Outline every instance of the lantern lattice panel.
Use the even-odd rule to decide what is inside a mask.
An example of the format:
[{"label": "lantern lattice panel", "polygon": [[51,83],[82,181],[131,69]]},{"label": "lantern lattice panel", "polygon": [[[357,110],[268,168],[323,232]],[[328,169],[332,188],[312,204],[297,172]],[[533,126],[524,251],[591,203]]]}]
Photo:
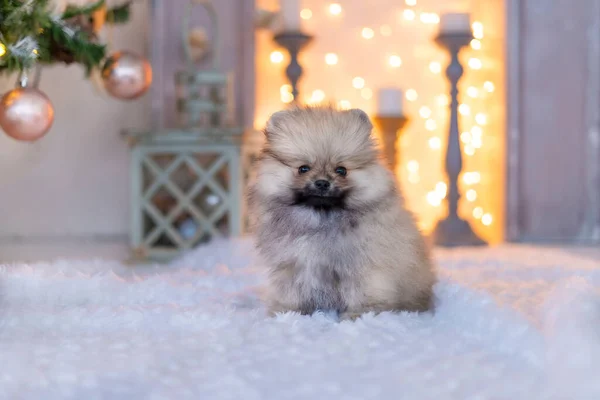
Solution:
[{"label": "lantern lattice panel", "polygon": [[240,151],[238,146],[231,144],[192,144],[162,145],[135,145],[132,155],[132,199],[133,203],[132,228],[132,246],[137,257],[169,258],[184,250],[190,249],[215,237],[240,235],[241,231],[240,200]]}]

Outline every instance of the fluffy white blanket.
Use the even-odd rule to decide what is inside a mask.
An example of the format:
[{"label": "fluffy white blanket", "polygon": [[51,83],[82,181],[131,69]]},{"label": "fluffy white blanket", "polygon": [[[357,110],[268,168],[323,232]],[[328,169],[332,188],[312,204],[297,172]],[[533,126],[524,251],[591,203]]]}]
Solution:
[{"label": "fluffy white blanket", "polygon": [[248,240],[221,241],[193,251],[169,266],[128,267],[115,262],[95,261],[41,263],[33,265],[6,265],[0,267],[0,399],[277,399],[416,399],[511,399],[571,399],[575,400],[600,399],[600,263],[557,250],[516,246],[436,252],[441,280],[436,288],[437,310],[435,314],[366,315],[355,322],[338,322],[335,316],[319,314],[311,317],[288,314],[268,319],[257,294],[264,278],[253,263],[252,245]]}]

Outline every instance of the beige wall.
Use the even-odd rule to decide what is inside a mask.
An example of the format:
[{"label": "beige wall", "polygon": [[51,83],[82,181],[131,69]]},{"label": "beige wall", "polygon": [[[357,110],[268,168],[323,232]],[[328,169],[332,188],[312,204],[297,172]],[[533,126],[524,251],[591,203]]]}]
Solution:
[{"label": "beige wall", "polygon": [[[98,93],[90,81],[85,80],[83,70],[76,66],[57,65],[44,70],[40,87],[52,100],[55,108],[55,123],[46,137],[33,144],[18,143],[0,133],[0,238],[5,242],[12,238],[26,235],[27,239],[67,236],[89,237],[99,235],[123,240],[128,230],[129,189],[128,174],[128,148],[119,135],[123,128],[145,128],[150,120],[149,94],[134,102],[122,102]],[[128,49],[147,54],[146,37],[148,11],[146,2],[136,2],[129,24],[115,28],[111,35],[111,49]],[[0,81],[0,92],[4,92],[14,84],[14,77]]]}]

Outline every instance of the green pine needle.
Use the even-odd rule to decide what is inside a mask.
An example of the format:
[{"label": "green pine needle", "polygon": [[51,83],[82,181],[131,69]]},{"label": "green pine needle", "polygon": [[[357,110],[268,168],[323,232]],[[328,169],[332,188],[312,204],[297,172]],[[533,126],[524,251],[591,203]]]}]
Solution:
[{"label": "green pine needle", "polygon": [[[90,5],[79,7],[69,5],[58,20],[50,14],[49,0],[33,0],[30,9],[25,8],[22,0],[0,0],[0,43],[6,50],[5,54],[0,57],[0,74],[17,72],[30,67],[37,63],[48,65],[59,63],[76,63],[83,66],[87,77],[95,69],[100,67],[106,56],[106,45],[98,43],[96,38],[68,22],[74,18],[82,16],[87,16],[91,17],[93,13],[105,6],[105,0],[99,0]],[[131,1],[124,4],[107,10],[107,23],[124,23],[129,20]],[[35,54],[16,54],[10,49],[23,38],[30,38],[37,42],[37,49]]]}]

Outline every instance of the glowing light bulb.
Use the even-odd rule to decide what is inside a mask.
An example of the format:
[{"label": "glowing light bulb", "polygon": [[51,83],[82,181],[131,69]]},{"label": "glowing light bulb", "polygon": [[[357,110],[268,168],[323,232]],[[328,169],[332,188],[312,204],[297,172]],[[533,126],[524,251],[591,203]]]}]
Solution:
[{"label": "glowing light bulb", "polygon": [[374,37],[374,33],[373,29],[366,27],[364,27],[361,32],[362,37],[368,40],[373,38]]},{"label": "glowing light bulb", "polygon": [[414,11],[409,9],[403,11],[403,18],[406,20],[411,21],[415,19],[416,15]]},{"label": "glowing light bulb", "polygon": [[408,6],[416,6],[417,2],[417,0],[405,0],[405,4]]},{"label": "glowing light bulb", "polygon": [[495,85],[490,81],[486,81],[483,86],[486,91],[490,93],[494,91],[495,89]]},{"label": "glowing light bulb", "polygon": [[481,48],[481,44],[480,40],[476,39],[472,39],[470,43],[471,48],[475,50],[480,50]]},{"label": "glowing light bulb", "polygon": [[473,189],[469,189],[466,193],[466,199],[470,202],[472,202],[476,200],[477,198],[477,192]]},{"label": "glowing light bulb", "polygon": [[270,61],[273,63],[281,63],[284,59],[284,54],[278,51],[273,51],[270,55]]},{"label": "glowing light bulb", "polygon": [[342,109],[347,110],[351,108],[351,102],[347,100],[340,100],[339,103],[339,107]]},{"label": "glowing light bulb", "polygon": [[6,48],[4,44],[0,43],[0,57],[4,56],[6,53]]},{"label": "glowing light bulb", "polygon": [[400,57],[397,55],[391,55],[388,61],[390,66],[396,68],[401,66],[402,65],[402,61]]},{"label": "glowing light bulb", "polygon": [[471,86],[467,88],[467,94],[469,97],[476,98],[478,97],[479,91],[476,87],[472,86]]},{"label": "glowing light bulb", "polygon": [[476,58],[470,58],[468,62],[469,67],[475,70],[478,70],[482,68],[482,63],[480,59]]},{"label": "glowing light bulb", "polygon": [[470,115],[470,106],[466,104],[460,104],[458,108],[459,113],[463,115]]},{"label": "glowing light bulb", "polygon": [[435,191],[440,198],[445,198],[447,193],[447,186],[445,182],[441,182],[441,181],[437,183],[435,187]]},{"label": "glowing light bulb", "polygon": [[342,10],[342,8],[340,4],[338,3],[331,3],[329,6],[329,13],[333,15],[337,15],[341,14]]},{"label": "glowing light bulb", "polygon": [[466,131],[461,133],[460,138],[463,143],[468,143],[472,140],[472,136],[470,132]]},{"label": "glowing light bulb", "polygon": [[309,9],[302,9],[300,13],[301,18],[307,20],[311,18],[312,16],[312,11]]},{"label": "glowing light bulb", "polygon": [[430,131],[434,131],[437,129],[437,125],[436,121],[432,119],[428,119],[425,124],[425,128]]},{"label": "glowing light bulb", "polygon": [[437,207],[441,205],[441,200],[438,194],[434,191],[429,191],[426,196],[427,202],[431,205],[435,207]]},{"label": "glowing light bulb", "polygon": [[487,115],[483,113],[478,113],[477,115],[476,113],[475,119],[476,123],[480,125],[486,125],[487,123]]},{"label": "glowing light bulb", "polygon": [[486,226],[488,226],[492,224],[493,220],[492,214],[486,213],[481,217],[481,222]]},{"label": "glowing light bulb", "polygon": [[352,79],[352,84],[354,88],[359,89],[363,88],[365,84],[365,80],[361,77],[356,77]]},{"label": "glowing light bulb", "polygon": [[418,161],[414,160],[410,160],[407,164],[407,168],[409,172],[414,173],[418,172],[419,170],[419,165]]},{"label": "glowing light bulb", "polygon": [[473,37],[476,39],[482,39],[484,35],[483,32],[483,24],[480,22],[476,21],[472,23]]},{"label": "glowing light bulb", "polygon": [[338,63],[338,58],[337,54],[333,53],[327,53],[325,56],[325,60],[326,64],[330,65],[334,65]]},{"label": "glowing light bulb", "polygon": [[361,95],[364,99],[368,100],[372,98],[373,94],[372,90],[368,88],[363,88],[361,91]]},{"label": "glowing light bulb", "polygon": [[391,36],[392,32],[392,30],[390,26],[388,25],[383,25],[380,27],[380,31],[381,35],[386,36]]},{"label": "glowing light bulb", "polygon": [[410,101],[416,101],[418,98],[418,94],[416,90],[412,89],[408,89],[405,94],[406,99]]},{"label": "glowing light bulb", "polygon": [[431,109],[425,106],[424,106],[420,108],[419,113],[422,118],[428,118],[430,117],[432,113]]},{"label": "glowing light bulb", "polygon": [[435,74],[439,74],[440,73],[442,68],[440,63],[434,61],[429,64],[429,68],[431,72]]},{"label": "glowing light bulb", "polygon": [[438,137],[433,137],[428,140],[429,147],[432,149],[440,149],[441,147],[441,139]]},{"label": "glowing light bulb", "polygon": [[483,209],[480,207],[475,207],[473,210],[473,215],[476,219],[480,219],[483,215]]}]

